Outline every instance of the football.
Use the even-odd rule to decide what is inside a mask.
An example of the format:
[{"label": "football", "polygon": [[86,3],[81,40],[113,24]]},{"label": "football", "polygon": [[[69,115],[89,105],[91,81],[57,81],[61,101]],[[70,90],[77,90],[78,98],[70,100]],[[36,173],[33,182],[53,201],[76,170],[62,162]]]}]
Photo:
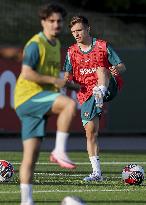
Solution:
[{"label": "football", "polygon": [[140,166],[136,164],[130,164],[125,167],[124,168],[122,171],[122,177],[123,181],[125,184],[136,185],[140,185],[144,180],[144,169]]},{"label": "football", "polygon": [[0,160],[0,182],[6,182],[10,181],[10,180],[14,173],[14,169],[12,164],[9,162],[5,160]]},{"label": "football", "polygon": [[61,205],[87,205],[85,203],[81,198],[73,196],[67,196],[62,200]]}]

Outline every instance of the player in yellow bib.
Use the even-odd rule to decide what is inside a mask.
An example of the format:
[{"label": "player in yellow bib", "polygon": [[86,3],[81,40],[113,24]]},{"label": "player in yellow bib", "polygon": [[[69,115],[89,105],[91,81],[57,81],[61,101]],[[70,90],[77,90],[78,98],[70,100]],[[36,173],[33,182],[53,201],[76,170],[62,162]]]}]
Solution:
[{"label": "player in yellow bib", "polygon": [[35,164],[39,155],[39,151],[42,139],[45,134],[45,126],[48,115],[53,114],[58,114],[57,125],[56,143],[50,158],[52,162],[57,162],[60,166],[71,169],[75,168],[75,164],[70,160],[66,153],[66,144],[69,133],[69,128],[76,109],[76,103],[68,97],[60,94],[59,89],[65,85],[65,81],[59,78],[60,68],[60,44],[57,37],[60,32],[63,25],[63,20],[66,15],[66,11],[61,6],[53,4],[48,4],[41,7],[39,15],[41,20],[41,24],[43,28],[43,31],[37,34],[29,40],[24,49],[22,68],[21,73],[17,81],[15,91],[15,106],[16,112],[20,119],[22,124],[23,153],[23,158],[20,169],[21,204],[22,205],[33,205],[34,203],[32,197],[32,181]]},{"label": "player in yellow bib", "polygon": [[[31,69],[42,75],[46,75],[53,76],[58,78],[59,77],[60,69],[60,43],[58,39],[56,39],[55,46],[51,45],[51,41],[50,43],[47,38],[43,32],[39,32],[41,33],[37,34],[30,39],[26,45],[24,49],[24,53],[23,64],[28,66],[32,68]],[[15,106],[16,108],[29,99],[40,92],[46,90],[53,91],[57,92],[59,90],[55,85],[50,83],[49,84],[43,83],[45,84],[40,84],[34,80],[34,81],[30,79],[24,78],[23,74],[22,72],[18,79],[17,84],[15,91]]]}]

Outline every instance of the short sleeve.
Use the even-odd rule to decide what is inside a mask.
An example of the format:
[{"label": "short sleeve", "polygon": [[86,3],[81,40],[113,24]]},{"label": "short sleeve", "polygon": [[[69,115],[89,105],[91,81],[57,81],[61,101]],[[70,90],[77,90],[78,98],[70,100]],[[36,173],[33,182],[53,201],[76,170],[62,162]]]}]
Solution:
[{"label": "short sleeve", "polygon": [[24,65],[28,65],[29,66],[34,70],[35,70],[37,65],[39,61],[39,50],[38,46],[36,42],[33,42],[29,44],[29,45],[24,48],[24,53],[23,60],[22,64]]},{"label": "short sleeve", "polygon": [[110,63],[110,64],[114,65],[114,66],[119,64],[122,63],[121,59],[119,57],[112,47],[110,46],[112,45],[108,45],[107,48],[108,56],[108,60]]},{"label": "short sleeve", "polygon": [[66,72],[72,72],[72,66],[70,60],[69,52],[68,51],[66,56],[64,65],[63,70]]}]

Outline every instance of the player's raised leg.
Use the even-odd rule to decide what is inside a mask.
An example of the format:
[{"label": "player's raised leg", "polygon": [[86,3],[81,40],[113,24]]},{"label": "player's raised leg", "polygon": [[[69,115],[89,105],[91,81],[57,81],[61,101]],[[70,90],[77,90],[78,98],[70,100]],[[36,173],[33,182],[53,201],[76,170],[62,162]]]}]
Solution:
[{"label": "player's raised leg", "polygon": [[98,117],[94,117],[93,120],[89,121],[84,127],[86,132],[87,144],[87,149],[90,161],[92,166],[93,172],[88,176],[83,179],[86,181],[102,181],[101,168],[100,168],[99,151],[99,146],[97,142],[98,131],[99,127],[99,119]]},{"label": "player's raised leg", "polygon": [[61,96],[63,95],[59,96],[58,96],[53,104],[51,111],[56,114],[58,114],[57,125],[56,141],[55,148],[51,154],[50,159],[52,162],[56,162],[62,167],[70,169],[76,168],[75,164],[71,161],[67,155],[66,150],[66,145],[69,134],[69,129],[72,122],[72,120],[75,114],[76,108],[76,104],[73,100],[66,96]]},{"label": "player's raised leg", "polygon": [[23,157],[20,169],[20,180],[21,198],[21,205],[34,205],[33,199],[32,196],[32,181],[35,165],[35,164],[37,160],[38,159],[41,142],[41,138],[32,138],[23,141]]}]

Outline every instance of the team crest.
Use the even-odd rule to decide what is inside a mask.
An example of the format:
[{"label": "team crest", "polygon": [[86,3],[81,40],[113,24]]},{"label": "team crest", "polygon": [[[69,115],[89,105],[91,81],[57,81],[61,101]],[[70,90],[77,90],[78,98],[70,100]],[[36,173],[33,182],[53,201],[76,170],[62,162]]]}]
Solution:
[{"label": "team crest", "polygon": [[84,112],[84,115],[87,119],[89,116],[89,112]]}]

